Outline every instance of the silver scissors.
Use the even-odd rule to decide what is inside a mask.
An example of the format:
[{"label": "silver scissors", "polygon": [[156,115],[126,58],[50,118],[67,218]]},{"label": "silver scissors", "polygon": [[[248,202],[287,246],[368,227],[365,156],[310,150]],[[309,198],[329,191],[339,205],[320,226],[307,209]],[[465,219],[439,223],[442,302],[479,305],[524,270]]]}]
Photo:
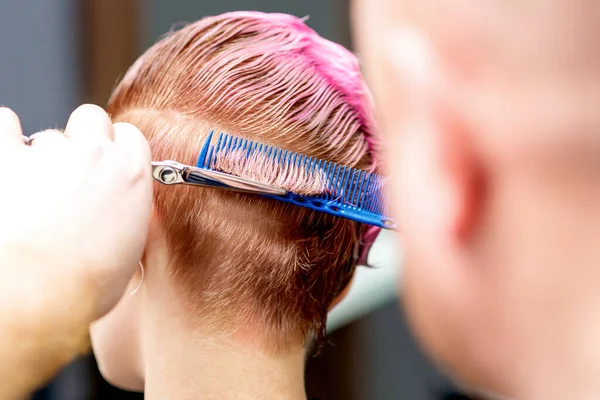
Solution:
[{"label": "silver scissors", "polygon": [[[175,161],[168,161],[155,161],[151,162],[152,168],[152,175],[155,180],[166,185],[184,184],[197,186],[218,188],[246,193],[277,195],[286,196],[287,190],[270,185],[260,183],[252,180],[221,172],[185,165]],[[33,137],[22,136],[24,144],[30,146],[35,138]]]},{"label": "silver scissors", "polygon": [[212,170],[185,165],[174,161],[152,161],[152,174],[154,179],[159,182],[166,185],[183,184],[218,188],[247,193],[278,195],[285,196],[287,192],[285,189],[261,183],[233,175]]}]

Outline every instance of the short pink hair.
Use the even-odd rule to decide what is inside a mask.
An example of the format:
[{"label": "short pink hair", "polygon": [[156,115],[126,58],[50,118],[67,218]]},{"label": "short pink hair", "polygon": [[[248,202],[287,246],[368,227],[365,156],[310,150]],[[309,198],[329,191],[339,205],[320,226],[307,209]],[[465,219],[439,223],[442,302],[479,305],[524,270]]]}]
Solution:
[{"label": "short pink hair", "polygon": [[[211,130],[223,131],[323,159],[371,171],[375,170],[373,114],[369,96],[363,83],[356,57],[341,46],[322,38],[297,18],[289,15],[252,12],[236,12],[203,19],[167,36],[149,50],[135,63],[115,90],[108,106],[114,120],[131,122],[139,126],[150,141],[154,159],[170,159],[194,165],[203,139]],[[260,197],[191,187],[168,187],[156,186],[155,207],[167,236],[171,257],[171,270],[183,289],[184,297],[194,315],[222,326],[256,326],[265,336],[265,341],[278,346],[314,334],[323,337],[328,307],[349,281],[357,263],[365,228],[357,223]],[[275,172],[266,169],[256,174],[267,177]],[[235,161],[229,171],[235,173]]]}]

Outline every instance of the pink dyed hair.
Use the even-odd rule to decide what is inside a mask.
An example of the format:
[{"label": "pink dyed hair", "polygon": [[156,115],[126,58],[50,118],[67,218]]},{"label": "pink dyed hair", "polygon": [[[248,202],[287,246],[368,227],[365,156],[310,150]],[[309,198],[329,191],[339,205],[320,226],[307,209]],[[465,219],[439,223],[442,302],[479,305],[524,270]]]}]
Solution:
[{"label": "pink dyed hair", "polygon": [[[356,57],[344,48],[322,38],[297,18],[289,15],[252,12],[237,12],[206,18],[170,34],[150,49],[135,63],[115,90],[108,106],[114,120],[131,122],[139,126],[149,139],[155,159],[171,159],[194,165],[202,141],[212,128],[311,156],[370,171],[376,170],[373,115],[369,94],[363,83]],[[186,187],[164,187],[156,186],[155,207],[167,236],[173,273],[188,294],[187,301],[191,308],[213,316],[218,325],[227,325],[225,320],[236,321],[236,326],[259,326],[270,343],[286,343],[311,333],[323,336],[328,308],[350,280],[363,244],[360,239],[367,230],[360,224],[260,197]],[[257,170],[254,178],[269,182],[277,181],[278,171]],[[236,161],[234,155],[219,168],[235,174]],[[312,182],[302,182],[297,187],[315,187]]]}]

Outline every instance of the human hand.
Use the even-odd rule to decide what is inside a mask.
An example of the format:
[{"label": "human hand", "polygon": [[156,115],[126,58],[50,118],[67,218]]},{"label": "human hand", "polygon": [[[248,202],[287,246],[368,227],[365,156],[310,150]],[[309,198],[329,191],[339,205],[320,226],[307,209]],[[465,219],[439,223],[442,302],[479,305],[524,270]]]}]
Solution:
[{"label": "human hand", "polygon": [[120,299],[145,247],[152,202],[152,185],[149,147],[143,135],[132,125],[121,123],[113,125],[105,112],[99,107],[87,105],[79,108],[71,115],[65,133],[51,130],[38,133],[31,146],[24,145],[18,116],[6,108],[0,108],[0,169],[3,173],[0,197],[0,326],[2,333],[0,348],[0,399],[20,397],[36,387],[89,346],[88,324],[107,313]]},{"label": "human hand", "polygon": [[[21,293],[28,294],[31,283],[40,284],[37,298],[22,300],[44,300],[44,293],[60,288],[65,296],[66,308],[82,307],[90,321],[103,315],[114,306],[123,293],[144,249],[151,208],[152,194],[149,147],[143,135],[132,125],[121,123],[113,125],[104,111],[99,107],[87,105],[79,108],[71,115],[64,134],[50,130],[38,134],[30,147],[23,144],[20,124],[16,115],[7,109],[0,109],[0,169],[4,171],[0,201],[0,282],[6,282]],[[82,298],[69,299],[68,294],[75,291],[81,292]],[[70,285],[79,287],[71,290]]]}]

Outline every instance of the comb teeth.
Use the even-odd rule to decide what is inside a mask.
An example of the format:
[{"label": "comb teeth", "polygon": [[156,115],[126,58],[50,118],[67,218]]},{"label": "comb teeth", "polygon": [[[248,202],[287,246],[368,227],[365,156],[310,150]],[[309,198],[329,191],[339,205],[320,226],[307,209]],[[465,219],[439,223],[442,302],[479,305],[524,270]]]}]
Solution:
[{"label": "comb teeth", "polygon": [[196,167],[227,173],[285,189],[289,193],[285,196],[264,195],[283,201],[361,222],[386,228],[395,228],[394,224],[388,215],[383,196],[384,178],[377,174],[348,167],[276,147],[240,138],[224,133],[219,134],[216,143],[212,144],[212,131],[203,146]]}]

